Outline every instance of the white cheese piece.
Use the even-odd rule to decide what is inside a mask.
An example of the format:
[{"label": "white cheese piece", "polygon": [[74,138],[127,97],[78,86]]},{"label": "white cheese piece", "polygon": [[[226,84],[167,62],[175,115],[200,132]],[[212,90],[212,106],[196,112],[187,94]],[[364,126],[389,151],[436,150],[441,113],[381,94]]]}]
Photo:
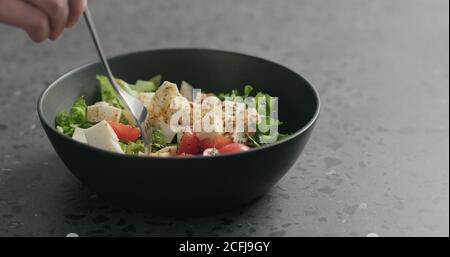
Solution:
[{"label": "white cheese piece", "polygon": [[172,83],[165,81],[160,87],[155,93],[155,94],[152,98],[149,106],[149,110],[152,121],[163,120],[169,124],[172,112],[170,108],[173,99],[178,96],[181,96],[176,85]]},{"label": "white cheese piece", "polygon": [[85,129],[82,129],[77,127],[74,132],[72,136],[73,139],[82,143],[87,143],[87,140],[85,134]]},{"label": "white cheese piece", "polygon": [[156,94],[154,93],[139,93],[138,98],[138,100],[142,102],[143,103],[145,107],[149,108],[151,103],[151,101],[153,97]]},{"label": "white cheese piece", "polygon": [[122,110],[118,108],[109,105],[105,105],[104,102],[102,102],[87,107],[87,120],[92,123],[96,123],[101,121],[104,120],[110,121],[114,121],[118,122],[120,119],[122,112]]},{"label": "white cheese piece", "polygon": [[192,86],[188,83],[184,81],[183,80],[180,87],[180,91],[181,95],[188,99],[188,100],[192,102],[193,100],[193,86]]},{"label": "white cheese piece", "polygon": [[97,147],[101,149],[110,151],[118,153],[123,153],[123,152],[120,146],[118,138],[114,131],[107,121],[103,120],[97,124],[85,130],[84,133],[88,144],[92,146]]},{"label": "white cheese piece", "polygon": [[150,122],[151,127],[160,128],[166,142],[172,142],[177,133],[170,128],[170,120],[173,114],[179,111],[175,109],[171,109],[171,105],[173,101],[179,97],[183,98],[179,92],[176,84],[165,81],[155,93],[151,99],[148,107],[149,115],[148,119],[149,119],[146,123],[146,128],[150,127],[149,124]]}]

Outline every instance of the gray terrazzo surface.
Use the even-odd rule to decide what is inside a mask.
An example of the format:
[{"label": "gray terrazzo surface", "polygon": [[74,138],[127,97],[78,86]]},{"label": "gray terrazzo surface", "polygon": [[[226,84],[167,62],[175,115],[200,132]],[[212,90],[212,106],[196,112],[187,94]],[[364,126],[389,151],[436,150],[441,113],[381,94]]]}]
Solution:
[{"label": "gray terrazzo surface", "polygon": [[449,25],[448,0],[362,1],[358,0],[326,1],[285,0],[281,1],[257,0],[238,1],[234,0],[161,0],[143,1],[96,0],[90,2],[106,50],[110,55],[151,48],[200,47],[237,51],[259,56],[279,62],[297,71],[315,84],[322,96],[323,112],[312,139],[295,166],[266,196],[246,208],[215,216],[196,218],[177,218],[155,217],[150,214],[136,213],[111,206],[91,193],[70,173],[57,156],[45,135],[36,115],[36,104],[39,93],[61,74],[72,68],[96,59],[95,53],[84,24],[80,24],[58,41],[37,45],[28,40],[25,33],[0,24],[0,236],[63,236],[72,232],[84,236],[121,235],[144,236],[365,236],[370,233],[386,236],[449,236]]}]

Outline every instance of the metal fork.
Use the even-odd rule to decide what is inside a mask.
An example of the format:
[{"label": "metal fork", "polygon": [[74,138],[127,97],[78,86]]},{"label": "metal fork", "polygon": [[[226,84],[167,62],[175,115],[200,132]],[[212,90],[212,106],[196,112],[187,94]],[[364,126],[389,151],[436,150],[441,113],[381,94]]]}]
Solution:
[{"label": "metal fork", "polygon": [[84,17],[94,43],[101,61],[105,70],[107,76],[112,86],[119,96],[123,102],[125,106],[131,113],[138,127],[140,128],[141,132],[142,139],[146,148],[148,154],[151,152],[151,137],[146,133],[145,126],[145,120],[147,116],[147,108],[137,99],[133,96],[129,94],[121,88],[115,80],[102,48],[89,10],[87,6],[84,13]]}]

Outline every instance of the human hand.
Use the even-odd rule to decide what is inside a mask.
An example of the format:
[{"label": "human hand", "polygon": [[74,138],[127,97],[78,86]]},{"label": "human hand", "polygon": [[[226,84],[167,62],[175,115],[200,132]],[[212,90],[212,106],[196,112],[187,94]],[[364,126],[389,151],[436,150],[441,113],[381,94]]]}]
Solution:
[{"label": "human hand", "polygon": [[63,33],[64,29],[72,27],[76,24],[86,8],[87,0],[0,0],[0,22],[21,28],[26,31],[32,40],[36,42],[41,42],[47,39],[55,40]]}]

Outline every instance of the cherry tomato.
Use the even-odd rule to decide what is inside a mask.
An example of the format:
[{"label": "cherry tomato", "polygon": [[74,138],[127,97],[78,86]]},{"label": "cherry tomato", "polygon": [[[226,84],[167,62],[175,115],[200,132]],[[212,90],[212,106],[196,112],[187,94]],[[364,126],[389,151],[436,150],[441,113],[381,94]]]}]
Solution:
[{"label": "cherry tomato", "polygon": [[124,142],[136,141],[140,136],[140,129],[138,128],[116,122],[111,121],[109,123],[113,129],[119,139],[120,140]]},{"label": "cherry tomato", "polygon": [[235,153],[244,151],[248,151],[250,148],[247,146],[243,144],[235,143],[231,144],[226,145],[219,149],[219,152],[223,154],[226,153]]},{"label": "cherry tomato", "polygon": [[230,138],[223,136],[215,136],[217,137],[209,138],[208,138],[201,140],[200,145],[201,151],[203,151],[210,148],[214,148],[219,149],[226,145],[234,143],[233,142]]},{"label": "cherry tomato", "polygon": [[184,132],[180,142],[179,145],[177,153],[179,155],[183,155],[181,154],[188,155],[192,155],[199,154],[200,152],[200,142],[196,135],[190,130],[188,130]]}]

